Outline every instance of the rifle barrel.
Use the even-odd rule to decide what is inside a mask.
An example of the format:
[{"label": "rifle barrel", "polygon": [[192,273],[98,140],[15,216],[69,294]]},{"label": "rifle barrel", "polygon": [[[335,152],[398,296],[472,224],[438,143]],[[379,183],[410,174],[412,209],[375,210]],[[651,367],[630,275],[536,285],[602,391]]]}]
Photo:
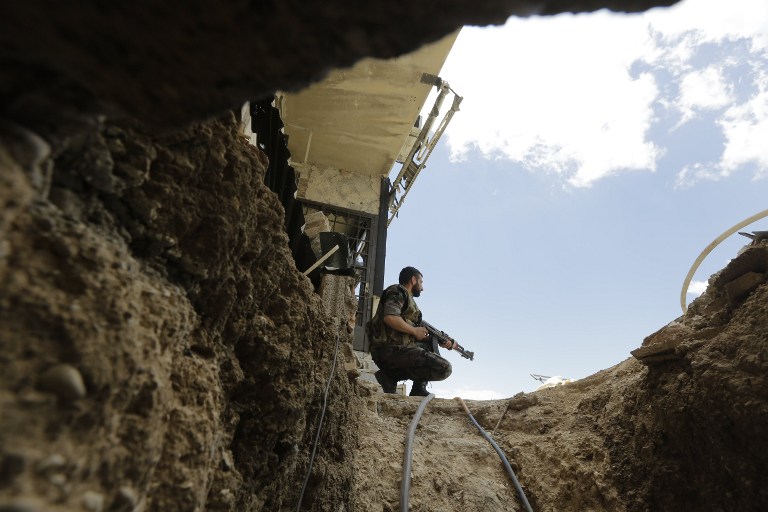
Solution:
[{"label": "rifle barrel", "polygon": [[421,325],[427,329],[430,333],[438,338],[443,343],[451,342],[456,346],[452,349],[456,351],[462,356],[472,361],[474,357],[474,352],[468,351],[446,333],[436,328],[422,319]]}]

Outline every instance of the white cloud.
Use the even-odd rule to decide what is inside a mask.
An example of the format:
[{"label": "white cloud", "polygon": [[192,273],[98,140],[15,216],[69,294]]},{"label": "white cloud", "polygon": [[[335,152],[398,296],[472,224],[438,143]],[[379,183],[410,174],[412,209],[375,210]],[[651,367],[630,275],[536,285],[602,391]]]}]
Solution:
[{"label": "white cloud", "polygon": [[687,292],[688,295],[694,295],[698,297],[706,291],[708,284],[706,281],[697,281],[695,280],[691,282]]},{"label": "white cloud", "polygon": [[708,110],[721,108],[733,102],[730,84],[726,83],[720,69],[712,65],[704,69],[691,71],[682,78],[680,85],[680,94],[677,105],[683,114],[683,122],[693,118],[696,110]]},{"label": "white cloud", "polygon": [[494,400],[508,398],[501,393],[491,390],[481,390],[461,388],[462,389],[440,388],[436,388],[428,390],[433,393],[434,393],[437,398],[442,398],[451,399],[456,397],[460,397],[466,400]]},{"label": "white cloud", "polygon": [[[752,36],[752,48],[760,52],[768,47],[768,1],[738,0],[726,6],[710,0],[687,0],[669,9],[654,9],[641,15],[622,15],[601,11],[590,14],[510,19],[504,27],[463,29],[440,75],[465,99],[446,133],[453,160],[462,160],[473,150],[490,159],[509,159],[532,171],[553,173],[572,186],[587,187],[599,179],[628,170],[654,171],[664,151],[650,136],[650,130],[657,120],[654,108],[679,111],[683,123],[704,111],[725,111],[735,98],[734,87],[722,65],[695,66],[693,57],[703,44]],[[722,125],[726,139],[735,141],[727,148],[721,165],[737,166],[747,161],[764,162],[761,146],[752,144],[766,130],[756,97],[747,108],[730,110]],[[680,91],[662,91],[651,72],[630,71],[636,63],[646,63],[652,70],[664,69],[678,85]],[[750,141],[735,142],[746,134]],[[754,55],[757,62],[766,54]],[[688,171],[688,177],[701,175]]]},{"label": "white cloud", "polygon": [[[563,15],[551,18],[510,19],[504,27],[486,29],[464,28],[441,74],[464,99],[461,112],[455,116],[449,129],[449,141],[454,159],[459,159],[474,147],[489,158],[505,158],[519,162],[529,169],[538,169],[564,175],[573,185],[582,186],[622,168],[654,169],[658,148],[644,138],[653,116],[650,105],[657,94],[654,78],[646,74],[634,79],[629,75],[629,67],[635,56],[625,48],[638,45],[649,38],[644,24],[640,19],[603,12],[591,15]],[[497,58],[487,59],[488,54],[495,54]]]},{"label": "white cloud", "polygon": [[678,174],[676,179],[675,188],[689,188],[699,182],[704,181],[715,181],[724,177],[724,173],[719,165],[712,163],[700,163],[687,164]]},{"label": "white cloud", "polygon": [[757,179],[768,177],[768,115],[768,72],[762,71],[754,81],[758,92],[745,102],[730,106],[717,121],[722,130],[724,138],[724,149],[718,161],[698,162],[686,165],[677,175],[676,187],[689,187],[701,181],[715,181],[729,176],[744,166],[753,164],[756,169],[754,176]]},{"label": "white cloud", "polygon": [[747,163],[755,163],[759,166],[758,177],[768,173],[768,79],[763,82],[763,90],[743,104],[733,106],[726,112],[721,122],[726,140],[726,146],[721,159],[721,165],[725,172],[730,172]]},{"label": "white cloud", "polygon": [[655,28],[668,37],[673,37],[688,33],[697,39],[697,45],[706,42],[715,42],[734,37],[751,37],[753,50],[768,49],[768,3],[763,0],[731,0],[727,4],[714,0],[688,0],[680,2],[669,8],[654,9],[646,15]]}]

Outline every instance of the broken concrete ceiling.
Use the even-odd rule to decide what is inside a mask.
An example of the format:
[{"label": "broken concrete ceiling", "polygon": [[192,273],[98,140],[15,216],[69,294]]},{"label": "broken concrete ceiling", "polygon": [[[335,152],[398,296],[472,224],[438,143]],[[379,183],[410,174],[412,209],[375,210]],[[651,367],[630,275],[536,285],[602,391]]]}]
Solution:
[{"label": "broken concrete ceiling", "polygon": [[437,76],[457,36],[458,31],[435,43],[427,45],[412,53],[392,60],[364,59],[351,68],[333,71],[322,81],[296,94],[284,94],[279,102],[293,164],[308,165],[324,169],[331,168],[369,175],[388,175],[433,86],[420,81],[425,72]]}]

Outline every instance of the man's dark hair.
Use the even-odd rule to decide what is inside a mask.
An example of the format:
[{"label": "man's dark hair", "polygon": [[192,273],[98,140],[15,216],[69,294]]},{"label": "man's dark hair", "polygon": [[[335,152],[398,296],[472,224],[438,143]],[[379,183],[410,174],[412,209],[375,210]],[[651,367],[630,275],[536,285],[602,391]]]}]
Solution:
[{"label": "man's dark hair", "polygon": [[408,266],[402,269],[399,275],[399,284],[403,285],[407,284],[411,279],[412,277],[417,276],[423,277],[423,275],[420,271],[413,267]]}]

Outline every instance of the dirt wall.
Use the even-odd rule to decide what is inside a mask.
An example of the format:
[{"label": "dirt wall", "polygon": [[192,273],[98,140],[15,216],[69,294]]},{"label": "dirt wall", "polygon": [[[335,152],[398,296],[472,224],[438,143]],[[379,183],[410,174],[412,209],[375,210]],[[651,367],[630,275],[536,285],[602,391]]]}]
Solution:
[{"label": "dirt wall", "polygon": [[[275,196],[262,184],[266,158],[239,134],[232,115],[168,135],[149,134],[138,125],[99,125],[57,156],[47,201],[33,184],[30,175],[3,147],[0,174],[4,183],[0,270],[0,331],[2,335],[0,504],[28,502],[38,510],[120,509],[175,510],[274,510],[297,500],[317,424],[337,338],[346,344],[347,329],[325,314],[320,299],[292,262],[282,224],[283,212]],[[344,465],[354,433],[349,399],[329,401],[315,472],[304,501],[308,509],[322,510],[322,500],[343,501],[350,470]],[[330,394],[349,396],[351,387],[340,363],[334,371]],[[338,485],[328,486],[322,475],[331,475]]]}]

